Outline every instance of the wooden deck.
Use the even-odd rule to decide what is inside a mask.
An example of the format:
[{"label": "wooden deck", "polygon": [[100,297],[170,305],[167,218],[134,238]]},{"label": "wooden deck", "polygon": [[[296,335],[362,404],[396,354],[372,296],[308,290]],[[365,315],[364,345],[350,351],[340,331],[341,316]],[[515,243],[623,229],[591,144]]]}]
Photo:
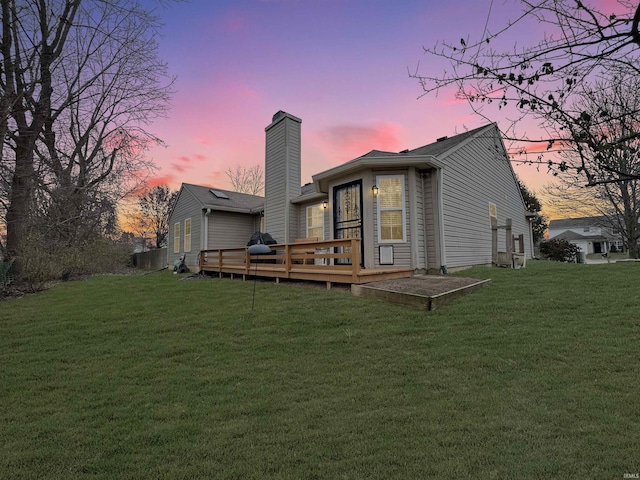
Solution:
[{"label": "wooden deck", "polygon": [[359,284],[382,280],[388,280],[413,276],[413,268],[393,268],[363,269],[360,265],[360,239],[342,239],[340,240],[310,241],[298,241],[292,244],[283,244],[269,245],[272,254],[258,255],[249,255],[247,247],[201,251],[199,265],[201,271],[244,276],[271,277],[277,280],[283,279],[304,280],[326,282],[328,288],[334,283]]}]

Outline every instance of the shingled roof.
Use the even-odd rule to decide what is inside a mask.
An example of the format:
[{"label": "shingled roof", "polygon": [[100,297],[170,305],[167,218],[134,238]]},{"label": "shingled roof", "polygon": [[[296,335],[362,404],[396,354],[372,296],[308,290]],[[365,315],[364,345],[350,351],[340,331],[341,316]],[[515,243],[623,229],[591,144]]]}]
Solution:
[{"label": "shingled roof", "polygon": [[[243,211],[247,213],[257,213],[264,208],[264,197],[253,195],[215,188],[191,184],[183,183],[183,188],[191,193],[201,204],[202,208],[210,208],[214,210],[232,210]],[[218,192],[222,195],[217,195],[212,192]]]},{"label": "shingled roof", "polygon": [[493,124],[489,124],[451,137],[443,137],[435,142],[426,145],[415,149],[408,152],[409,155],[429,155],[438,156],[446,152],[452,148],[462,143]]},{"label": "shingled roof", "polygon": [[397,153],[377,150],[373,150],[358,158],[375,157],[393,157],[400,158],[409,156],[426,155],[439,156],[456,146],[462,143],[493,124],[489,124],[451,137],[441,137],[434,142],[411,150],[406,150]]},{"label": "shingled roof", "polygon": [[609,240],[602,236],[587,236],[579,234],[570,230],[567,230],[558,235],[554,236],[553,239],[559,239],[569,241],[575,241],[580,240],[587,241],[604,241]]},{"label": "shingled roof", "polygon": [[583,227],[587,226],[602,227],[608,227],[610,224],[606,216],[594,216],[590,217],[570,218],[552,220],[549,224],[549,229],[559,229],[566,228],[564,229]]}]

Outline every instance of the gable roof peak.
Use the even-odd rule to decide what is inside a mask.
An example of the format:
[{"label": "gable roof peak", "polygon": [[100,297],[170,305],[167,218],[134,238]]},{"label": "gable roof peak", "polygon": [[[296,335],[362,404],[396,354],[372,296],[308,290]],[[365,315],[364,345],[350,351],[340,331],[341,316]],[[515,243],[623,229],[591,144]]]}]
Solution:
[{"label": "gable roof peak", "polygon": [[442,154],[466,141],[468,139],[475,136],[479,133],[490,128],[497,128],[496,123],[490,123],[462,133],[451,136],[444,136],[437,138],[435,142],[419,147],[410,151],[409,153],[419,155],[432,155],[437,156]]}]

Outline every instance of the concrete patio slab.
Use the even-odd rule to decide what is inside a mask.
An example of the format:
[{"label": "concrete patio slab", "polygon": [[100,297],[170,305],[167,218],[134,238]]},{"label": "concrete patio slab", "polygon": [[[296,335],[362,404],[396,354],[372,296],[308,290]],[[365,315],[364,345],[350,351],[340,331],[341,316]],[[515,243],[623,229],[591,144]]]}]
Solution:
[{"label": "concrete patio slab", "polygon": [[429,311],[435,310],[457,299],[475,291],[491,283],[490,279],[483,280],[464,277],[457,277],[441,275],[419,275],[408,278],[374,282],[351,286],[351,291],[353,295],[412,306]]}]

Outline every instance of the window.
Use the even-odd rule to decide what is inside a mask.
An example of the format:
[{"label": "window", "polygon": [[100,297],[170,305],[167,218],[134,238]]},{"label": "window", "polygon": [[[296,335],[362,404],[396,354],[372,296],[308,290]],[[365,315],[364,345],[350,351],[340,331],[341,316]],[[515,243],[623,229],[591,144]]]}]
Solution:
[{"label": "window", "polygon": [[186,252],[190,252],[191,250],[191,218],[189,218],[184,220],[184,251]]},{"label": "window", "polygon": [[406,242],[405,207],[405,193],[404,176],[400,175],[392,176],[377,176],[376,183],[379,188],[379,192],[377,198],[378,224],[378,241],[382,243],[401,242]]},{"label": "window", "polygon": [[307,219],[306,238],[317,238],[320,240],[324,240],[324,210],[321,204],[318,205],[310,206],[306,209],[307,215]]},{"label": "window", "polygon": [[490,222],[492,226],[495,219],[496,224],[497,222],[497,209],[496,204],[490,202],[489,205]]},{"label": "window", "polygon": [[590,232],[590,227],[584,227],[583,230],[584,233],[586,233]]},{"label": "window", "polygon": [[180,251],[180,223],[175,223],[174,226],[174,253],[179,253]]}]

